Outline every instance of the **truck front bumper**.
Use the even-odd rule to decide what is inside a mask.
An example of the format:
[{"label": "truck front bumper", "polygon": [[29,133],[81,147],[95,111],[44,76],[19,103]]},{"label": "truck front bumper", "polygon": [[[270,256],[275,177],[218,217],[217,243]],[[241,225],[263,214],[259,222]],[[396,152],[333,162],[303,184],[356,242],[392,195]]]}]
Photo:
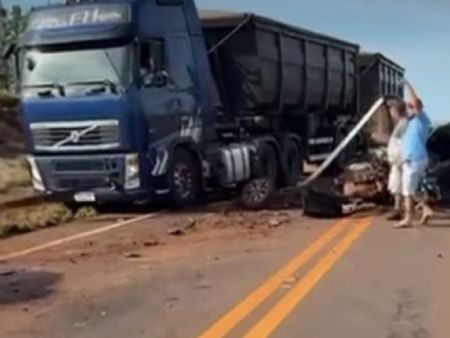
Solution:
[{"label": "truck front bumper", "polygon": [[[152,199],[152,195],[146,190],[141,189],[135,190],[125,191],[106,189],[93,189],[84,191],[62,192],[45,191],[46,198],[50,201],[69,203],[93,203],[97,204],[120,203],[130,203],[142,201],[147,201]],[[80,199],[81,195],[87,196],[92,195],[93,199],[90,198]]]},{"label": "truck front bumper", "polygon": [[104,155],[74,156],[70,155],[54,156],[41,156],[29,158],[35,188],[42,191],[50,199],[63,202],[96,203],[121,202],[130,202],[150,199],[152,194],[150,189],[144,188],[140,176],[142,172],[140,169],[142,165],[136,155],[130,154],[108,154]]}]

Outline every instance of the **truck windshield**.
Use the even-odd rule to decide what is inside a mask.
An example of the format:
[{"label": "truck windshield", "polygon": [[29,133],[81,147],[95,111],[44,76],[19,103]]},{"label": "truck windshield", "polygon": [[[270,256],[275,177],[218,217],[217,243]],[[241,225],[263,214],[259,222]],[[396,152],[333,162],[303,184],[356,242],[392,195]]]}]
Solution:
[{"label": "truck windshield", "polygon": [[64,50],[48,51],[43,51],[36,49],[31,49],[26,52],[24,59],[23,84],[24,88],[31,87],[43,87],[58,84],[62,86],[73,84],[93,83],[97,82],[110,83],[115,85],[126,86],[129,81],[130,73],[128,63],[129,48],[125,46],[102,49]]}]

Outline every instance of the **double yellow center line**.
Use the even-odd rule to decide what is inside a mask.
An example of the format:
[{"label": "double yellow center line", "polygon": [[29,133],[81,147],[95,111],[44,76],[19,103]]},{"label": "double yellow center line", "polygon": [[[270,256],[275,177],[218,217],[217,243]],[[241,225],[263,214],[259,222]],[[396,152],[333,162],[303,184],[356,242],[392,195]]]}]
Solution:
[{"label": "double yellow center line", "polygon": [[[220,338],[225,336],[229,333],[252,312],[275,292],[287,279],[291,277],[326,246],[353,223],[351,219],[344,219],[327,231],[301,253],[295,257],[270,278],[215,323],[198,338]],[[340,241],[300,280],[296,286],[292,289],[246,334],[244,338],[261,338],[269,336],[333,266],[362,234],[372,222],[372,217],[357,220],[351,231]]]}]

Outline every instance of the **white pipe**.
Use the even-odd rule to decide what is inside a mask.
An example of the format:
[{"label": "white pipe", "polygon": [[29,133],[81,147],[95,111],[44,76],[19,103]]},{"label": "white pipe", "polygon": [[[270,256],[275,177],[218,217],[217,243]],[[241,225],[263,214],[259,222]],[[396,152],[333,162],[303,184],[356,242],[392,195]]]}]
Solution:
[{"label": "white pipe", "polygon": [[379,98],[372,106],[369,110],[352,130],[346,137],[338,146],[321,165],[319,168],[304,181],[300,182],[296,187],[305,187],[312,183],[316,179],[321,175],[340,154],[348,145],[367,123],[384,103],[384,98]]}]

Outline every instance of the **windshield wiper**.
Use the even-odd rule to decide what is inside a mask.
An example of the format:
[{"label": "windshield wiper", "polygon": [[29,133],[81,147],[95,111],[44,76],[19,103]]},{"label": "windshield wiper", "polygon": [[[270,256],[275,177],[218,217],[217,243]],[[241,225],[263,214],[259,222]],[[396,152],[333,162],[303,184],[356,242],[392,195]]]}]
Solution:
[{"label": "windshield wiper", "polygon": [[113,82],[113,81],[106,79],[102,80],[97,80],[85,81],[73,82],[66,84],[69,86],[73,86],[92,85],[100,85],[108,87],[112,93],[116,94],[118,93],[118,89],[116,83]]},{"label": "windshield wiper", "polygon": [[106,58],[110,64],[112,68],[116,74],[117,77],[124,86],[125,84],[126,83],[122,80],[124,80],[116,65],[112,59],[110,54],[108,50],[104,50],[104,54]]},{"label": "windshield wiper", "polygon": [[[46,89],[50,88],[57,89],[60,96],[65,96],[65,89],[63,85],[57,82],[54,83],[49,83],[30,85],[24,85],[25,90],[26,89]],[[41,91],[37,93],[41,96],[51,96],[52,93],[48,91]]]}]

